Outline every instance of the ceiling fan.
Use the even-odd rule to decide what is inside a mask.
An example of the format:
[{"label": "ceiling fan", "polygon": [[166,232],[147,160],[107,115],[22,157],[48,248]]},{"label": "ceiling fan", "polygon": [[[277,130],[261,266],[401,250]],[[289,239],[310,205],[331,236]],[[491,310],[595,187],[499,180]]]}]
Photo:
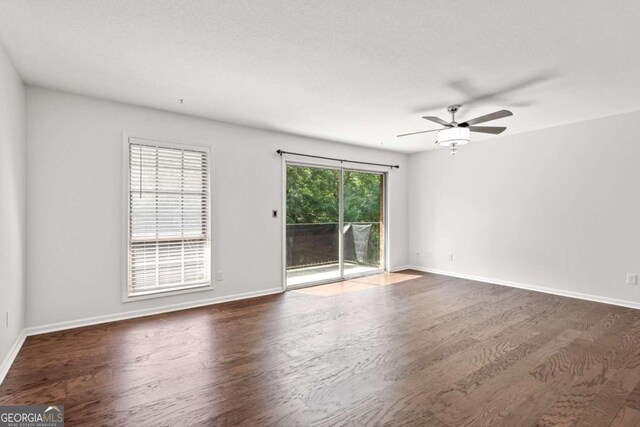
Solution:
[{"label": "ceiling fan", "polygon": [[438,132],[436,145],[450,147],[450,154],[455,155],[459,146],[464,145],[470,142],[470,132],[475,132],[493,134],[497,135],[506,130],[506,127],[491,126],[474,126],[477,124],[486,122],[514,115],[509,110],[501,110],[459,123],[455,121],[455,115],[462,105],[449,105],[446,110],[453,116],[450,123],[437,117],[431,116],[425,116],[422,118],[435,122],[445,127],[442,128],[415,132],[398,135],[396,137],[401,137],[430,132]]}]

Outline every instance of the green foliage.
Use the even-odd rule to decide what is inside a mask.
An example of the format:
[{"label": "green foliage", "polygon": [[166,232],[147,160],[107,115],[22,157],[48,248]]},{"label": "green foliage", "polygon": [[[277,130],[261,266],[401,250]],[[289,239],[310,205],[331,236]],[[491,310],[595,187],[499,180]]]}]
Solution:
[{"label": "green foliage", "polygon": [[339,221],[339,186],[340,180],[339,171],[327,169],[287,166],[287,224],[312,223],[330,223]]},{"label": "green foliage", "polygon": [[[287,224],[316,223],[335,223],[339,221],[339,201],[340,171],[336,170],[307,167],[287,166]],[[379,222],[382,191],[381,185],[382,179],[381,175],[367,173],[346,171],[344,175],[344,218],[345,222]]]},{"label": "green foliage", "polygon": [[380,222],[380,217],[382,188],[381,186],[382,176],[375,174],[356,172],[345,172],[344,177],[344,222]]}]

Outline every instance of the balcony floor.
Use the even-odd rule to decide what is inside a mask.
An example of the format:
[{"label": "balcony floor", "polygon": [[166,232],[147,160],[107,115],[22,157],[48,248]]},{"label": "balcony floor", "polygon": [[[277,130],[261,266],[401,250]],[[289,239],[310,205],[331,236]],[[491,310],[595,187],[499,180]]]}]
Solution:
[{"label": "balcony floor", "polygon": [[[287,287],[293,287],[302,285],[309,283],[328,281],[332,279],[340,280],[339,269],[339,263],[325,265],[292,269],[287,269]],[[345,263],[344,268],[344,272],[345,276],[353,276],[362,275],[380,270],[380,268],[357,264]]]}]

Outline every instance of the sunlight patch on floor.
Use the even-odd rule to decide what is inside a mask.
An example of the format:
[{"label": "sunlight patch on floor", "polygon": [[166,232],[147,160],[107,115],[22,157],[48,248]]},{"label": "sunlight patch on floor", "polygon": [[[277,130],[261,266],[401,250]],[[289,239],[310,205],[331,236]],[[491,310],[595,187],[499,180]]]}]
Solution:
[{"label": "sunlight patch on floor", "polygon": [[385,273],[362,277],[323,285],[320,285],[294,290],[292,292],[318,296],[330,296],[341,295],[375,288],[379,286],[384,286],[403,282],[421,277],[421,274],[405,273],[400,272],[398,273]]}]

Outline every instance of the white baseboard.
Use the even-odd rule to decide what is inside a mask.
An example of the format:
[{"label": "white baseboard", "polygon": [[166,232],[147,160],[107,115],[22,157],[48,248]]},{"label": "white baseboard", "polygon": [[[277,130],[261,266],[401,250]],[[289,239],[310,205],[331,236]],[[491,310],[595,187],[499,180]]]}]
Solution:
[{"label": "white baseboard", "polygon": [[275,294],[284,292],[281,287],[278,287],[259,291],[250,292],[183,303],[169,305],[106,315],[38,326],[29,327],[25,329],[26,336],[29,336],[98,324],[159,314],[199,307],[215,304]]},{"label": "white baseboard", "polygon": [[2,383],[24,342],[27,336],[25,330],[23,329],[11,348],[0,366],[0,385]]},{"label": "white baseboard", "polygon": [[404,270],[410,269],[413,267],[409,265],[403,265],[401,266],[389,268],[389,272],[396,272]]},{"label": "white baseboard", "polygon": [[567,297],[614,305],[636,309],[640,309],[640,303],[631,301],[615,299],[606,297],[570,291],[565,291],[552,288],[543,287],[498,279],[482,277],[468,274],[423,267],[413,265],[407,267],[419,271],[477,281],[487,283],[517,288]]}]

